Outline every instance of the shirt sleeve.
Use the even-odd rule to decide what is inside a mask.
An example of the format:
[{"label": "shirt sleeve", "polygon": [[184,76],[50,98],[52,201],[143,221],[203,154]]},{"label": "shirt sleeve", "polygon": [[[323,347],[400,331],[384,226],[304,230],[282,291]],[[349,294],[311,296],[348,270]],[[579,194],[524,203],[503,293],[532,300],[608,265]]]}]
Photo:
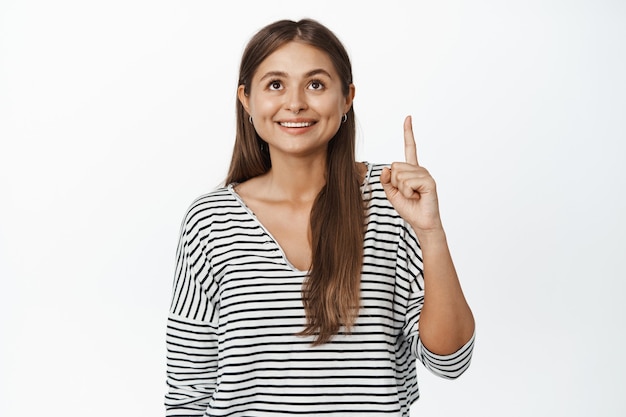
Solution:
[{"label": "shirt sleeve", "polygon": [[190,213],[182,224],[177,251],[172,301],[167,322],[166,344],[167,352],[166,370],[167,374],[167,392],[165,396],[166,416],[203,416],[211,399],[217,383],[217,320],[219,304],[215,302],[218,285],[214,282],[204,243],[197,230],[193,226]]},{"label": "shirt sleeve", "polygon": [[423,345],[419,336],[419,320],[424,301],[423,263],[420,246],[416,236],[410,226],[405,225],[398,255],[398,270],[404,273],[408,282],[409,290],[405,320],[403,332],[410,345],[413,355],[430,371],[436,375],[444,378],[453,379],[457,378],[467,370],[470,364],[473,351],[475,335],[472,336],[468,342],[454,353],[447,355],[439,355],[430,351]]}]

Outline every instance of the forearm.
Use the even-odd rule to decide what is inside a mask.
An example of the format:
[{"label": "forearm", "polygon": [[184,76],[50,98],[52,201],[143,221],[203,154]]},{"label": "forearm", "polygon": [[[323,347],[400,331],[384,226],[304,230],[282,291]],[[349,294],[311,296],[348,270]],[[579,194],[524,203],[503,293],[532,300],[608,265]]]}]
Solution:
[{"label": "forearm", "polygon": [[467,342],[473,334],[475,326],[473,315],[464,295],[452,260],[443,227],[436,230],[418,233],[418,237],[422,251],[424,270],[424,303],[419,322],[419,331],[421,340],[424,346],[434,353],[443,355],[455,352]]},{"label": "forearm", "polygon": [[217,359],[218,343],[216,334],[217,328],[211,324],[171,314],[168,316],[166,341],[167,355],[166,369],[167,373],[167,391],[165,396],[166,416],[203,416],[217,385]]}]

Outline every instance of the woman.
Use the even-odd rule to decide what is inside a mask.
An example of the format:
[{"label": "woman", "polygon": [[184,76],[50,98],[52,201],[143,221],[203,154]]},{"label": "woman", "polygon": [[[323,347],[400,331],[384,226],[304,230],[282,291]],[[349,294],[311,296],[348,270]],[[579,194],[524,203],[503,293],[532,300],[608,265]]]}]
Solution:
[{"label": "woman", "polygon": [[265,26],[250,41],[242,57],[238,90],[236,142],[226,185],[197,199],[189,208],[181,229],[173,296],[168,325],[168,372],[167,415],[252,416],[308,415],[409,416],[409,406],[419,397],[414,359],[442,377],[455,378],[468,368],[473,348],[474,321],[459,284],[439,216],[435,184],[428,172],[418,164],[410,117],[404,123],[406,162],[386,166],[355,162],[354,88],[349,57],[334,33],[313,20],[283,21]]}]

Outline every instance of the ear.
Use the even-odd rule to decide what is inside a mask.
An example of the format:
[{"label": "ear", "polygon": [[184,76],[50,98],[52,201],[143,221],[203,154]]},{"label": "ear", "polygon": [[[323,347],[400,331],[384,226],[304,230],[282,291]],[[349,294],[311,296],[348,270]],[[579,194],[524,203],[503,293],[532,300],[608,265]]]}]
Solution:
[{"label": "ear", "polygon": [[355,88],[354,84],[350,84],[349,87],[349,91],[346,97],[345,98],[346,101],[344,109],[344,113],[348,112],[352,106],[355,95]]},{"label": "ear", "polygon": [[247,113],[250,114],[249,107],[249,98],[245,93],[245,86],[240,84],[237,91],[237,95],[240,102],[244,108]]}]

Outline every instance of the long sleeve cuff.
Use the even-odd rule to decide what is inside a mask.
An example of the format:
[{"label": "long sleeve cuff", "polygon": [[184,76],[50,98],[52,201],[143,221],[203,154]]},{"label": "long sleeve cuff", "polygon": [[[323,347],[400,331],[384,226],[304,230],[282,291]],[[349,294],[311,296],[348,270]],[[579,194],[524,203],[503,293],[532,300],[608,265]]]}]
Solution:
[{"label": "long sleeve cuff", "polygon": [[475,336],[475,331],[469,341],[454,353],[447,355],[439,355],[429,351],[422,343],[418,337],[418,343],[417,350],[418,356],[425,367],[438,376],[449,379],[453,379],[457,378],[465,372],[470,365],[474,346]]}]

